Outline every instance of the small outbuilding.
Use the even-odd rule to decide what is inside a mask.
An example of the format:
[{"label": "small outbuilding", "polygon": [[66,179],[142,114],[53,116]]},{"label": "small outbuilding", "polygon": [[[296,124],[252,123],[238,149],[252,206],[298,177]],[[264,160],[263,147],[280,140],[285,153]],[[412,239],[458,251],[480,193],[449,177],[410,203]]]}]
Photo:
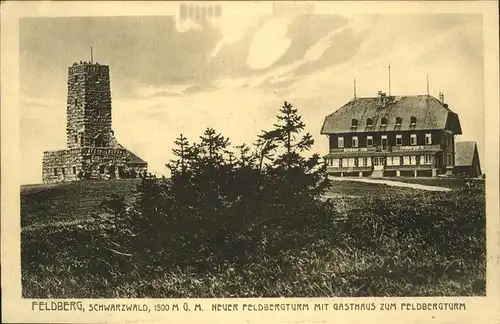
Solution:
[{"label": "small outbuilding", "polygon": [[482,173],[481,170],[480,163],[477,146],[477,143],[473,141],[467,141],[465,142],[456,142],[455,153],[455,165],[453,173],[457,175],[461,175],[469,177],[480,177]]}]

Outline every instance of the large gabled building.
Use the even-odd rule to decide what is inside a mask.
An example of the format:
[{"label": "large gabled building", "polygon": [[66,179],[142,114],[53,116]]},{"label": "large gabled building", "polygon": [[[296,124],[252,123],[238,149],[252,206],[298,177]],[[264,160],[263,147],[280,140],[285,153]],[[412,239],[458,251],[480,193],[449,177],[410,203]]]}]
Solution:
[{"label": "large gabled building", "polygon": [[452,174],[455,163],[455,136],[463,134],[458,115],[452,111],[444,101],[444,97],[441,93],[439,100],[429,95],[403,96],[387,96],[380,91],[376,97],[362,98],[354,98],[343,106],[325,118],[321,132],[329,137],[329,152],[324,158],[327,164],[328,173],[334,176],[390,177],[395,176],[436,176],[440,174]]}]

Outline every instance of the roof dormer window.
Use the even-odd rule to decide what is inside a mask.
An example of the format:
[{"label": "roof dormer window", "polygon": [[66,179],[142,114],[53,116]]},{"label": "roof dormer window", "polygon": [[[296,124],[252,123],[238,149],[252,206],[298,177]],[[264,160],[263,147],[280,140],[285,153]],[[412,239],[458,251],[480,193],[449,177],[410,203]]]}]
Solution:
[{"label": "roof dormer window", "polygon": [[373,127],[373,119],[369,118],[368,118],[366,122],[366,127]]},{"label": "roof dormer window", "polygon": [[381,117],[381,125],[379,126],[383,127],[386,127],[387,125],[387,118],[383,117],[382,119]]},{"label": "roof dormer window", "polygon": [[395,125],[394,129],[396,130],[400,130],[401,129],[402,119],[401,117],[396,117],[395,121]]},{"label": "roof dormer window", "polygon": [[358,120],[356,119],[352,119],[351,126],[351,128],[357,128],[358,124]]},{"label": "roof dormer window", "polygon": [[417,118],[414,116],[413,115],[410,119],[410,126],[416,126]]}]

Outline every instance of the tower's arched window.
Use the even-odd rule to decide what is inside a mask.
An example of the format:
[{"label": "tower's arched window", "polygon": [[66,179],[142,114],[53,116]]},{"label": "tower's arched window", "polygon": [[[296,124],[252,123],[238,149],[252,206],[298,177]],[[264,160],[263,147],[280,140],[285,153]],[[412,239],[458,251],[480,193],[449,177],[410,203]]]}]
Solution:
[{"label": "tower's arched window", "polygon": [[366,126],[369,127],[373,127],[373,120],[372,118],[368,118],[366,122]]},{"label": "tower's arched window", "polygon": [[417,121],[417,118],[414,116],[413,115],[410,119],[410,126],[415,126]]},{"label": "tower's arched window", "polygon": [[396,118],[395,122],[396,126],[401,126],[402,122],[402,118],[400,117],[396,117]]},{"label": "tower's arched window", "polygon": [[387,125],[387,119],[386,117],[382,117],[381,120],[381,125],[382,127],[386,127]]}]

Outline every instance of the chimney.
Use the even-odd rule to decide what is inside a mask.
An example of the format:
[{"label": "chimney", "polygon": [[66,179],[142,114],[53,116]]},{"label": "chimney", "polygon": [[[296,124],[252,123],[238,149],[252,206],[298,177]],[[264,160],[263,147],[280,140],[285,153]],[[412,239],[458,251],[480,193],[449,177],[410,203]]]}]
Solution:
[{"label": "chimney", "polygon": [[439,99],[442,104],[444,104],[444,95],[441,91],[439,94]]},{"label": "chimney", "polygon": [[383,105],[385,103],[385,99],[386,95],[384,92],[380,91],[378,91],[378,100],[377,100],[379,105]]}]

